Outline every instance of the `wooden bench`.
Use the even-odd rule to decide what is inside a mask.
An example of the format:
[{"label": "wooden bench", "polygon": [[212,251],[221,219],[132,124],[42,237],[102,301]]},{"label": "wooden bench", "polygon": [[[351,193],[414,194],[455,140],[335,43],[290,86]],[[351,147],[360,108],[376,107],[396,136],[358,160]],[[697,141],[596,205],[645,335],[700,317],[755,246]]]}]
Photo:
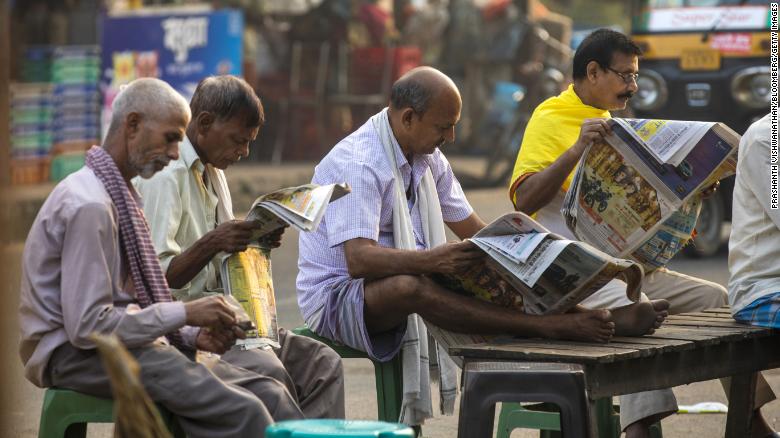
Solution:
[{"label": "wooden bench", "polygon": [[652,335],[640,337],[617,337],[606,344],[515,338],[497,338],[488,343],[450,346],[450,355],[463,357],[465,361],[510,361],[567,363],[581,365],[585,372],[585,381],[590,413],[589,428],[593,437],[599,436],[594,416],[593,402],[599,398],[664,388],[724,377],[732,375],[726,431],[726,438],[741,438],[749,435],[755,389],[755,372],[780,367],[780,333],[773,330],[739,324],[734,321],[728,307],[668,317],[663,327]]}]

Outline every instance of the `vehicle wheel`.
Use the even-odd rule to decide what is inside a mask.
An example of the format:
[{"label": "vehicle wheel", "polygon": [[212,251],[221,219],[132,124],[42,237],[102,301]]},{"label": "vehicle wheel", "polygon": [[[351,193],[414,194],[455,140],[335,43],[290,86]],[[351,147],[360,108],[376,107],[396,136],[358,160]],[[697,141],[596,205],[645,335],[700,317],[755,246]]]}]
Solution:
[{"label": "vehicle wheel", "polygon": [[482,178],[485,186],[491,187],[509,184],[512,173],[524,132],[529,116],[525,113],[518,113],[513,118],[509,125],[503,128],[498,137],[491,152],[489,153]]},{"label": "vehicle wheel", "polygon": [[725,218],[724,209],[724,203],[722,198],[719,193],[703,200],[701,209],[696,226],[696,236],[692,242],[684,248],[684,252],[687,256],[695,258],[712,256],[718,251],[721,245],[721,229]]},{"label": "vehicle wheel", "polygon": [[494,187],[504,185],[508,185],[515,161],[516,157],[516,152],[513,158],[509,152],[502,150],[504,146],[499,145],[490,154],[487,159],[482,179],[483,185],[487,187]]}]

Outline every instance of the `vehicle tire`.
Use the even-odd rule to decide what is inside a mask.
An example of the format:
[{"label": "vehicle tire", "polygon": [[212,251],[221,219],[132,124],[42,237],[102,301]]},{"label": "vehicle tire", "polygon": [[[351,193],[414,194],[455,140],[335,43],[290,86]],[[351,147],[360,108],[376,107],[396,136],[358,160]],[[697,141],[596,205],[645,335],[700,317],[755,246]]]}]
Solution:
[{"label": "vehicle tire", "polygon": [[482,178],[482,184],[486,187],[491,187],[502,186],[510,184],[509,180],[512,172],[516,157],[516,151],[513,158],[511,152],[504,150],[505,146],[497,145],[492,152],[488,155]]},{"label": "vehicle tire", "polygon": [[701,209],[696,226],[696,236],[692,242],[684,248],[685,255],[693,258],[708,257],[717,253],[721,245],[721,232],[723,223],[725,219],[724,206],[724,202],[720,193],[718,193],[703,200]]},{"label": "vehicle tire", "polygon": [[487,160],[482,178],[485,186],[492,187],[511,184],[510,180],[519,149],[527,122],[530,116],[523,112],[515,115],[509,125],[503,128],[499,134],[492,150],[488,155]]}]

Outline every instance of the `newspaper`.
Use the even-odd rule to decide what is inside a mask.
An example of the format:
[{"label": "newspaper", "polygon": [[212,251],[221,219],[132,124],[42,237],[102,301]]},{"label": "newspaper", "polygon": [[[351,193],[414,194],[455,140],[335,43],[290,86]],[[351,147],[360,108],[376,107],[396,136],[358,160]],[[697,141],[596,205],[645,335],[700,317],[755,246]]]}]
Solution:
[{"label": "newspaper", "polygon": [[[237,313],[241,323],[242,309],[246,314],[246,339],[236,341],[234,348],[243,349],[279,347],[277,316],[271,269],[270,249],[263,247],[259,244],[249,246],[245,251],[227,255],[221,261],[221,276],[225,295],[237,301],[241,307]],[[254,201],[246,217],[246,221],[257,221],[261,223],[254,233],[254,238],[259,238],[289,224],[302,231],[311,231],[317,228],[327,208],[328,203],[349,193],[351,188],[345,184],[334,184],[323,186],[308,184],[303,186],[281,189],[259,197]]]},{"label": "newspaper", "polygon": [[224,293],[235,298],[247,314],[251,323],[245,331],[247,339],[238,339],[233,348],[244,349],[261,348],[267,346],[279,347],[279,343],[275,297],[272,279],[270,254],[270,250],[256,246],[251,246],[244,251],[228,255],[223,259],[221,273],[224,285]]},{"label": "newspaper", "polygon": [[721,123],[630,119],[610,119],[613,133],[604,142],[594,143],[586,151],[578,166],[562,208],[565,221],[576,237],[615,257],[632,259],[639,262],[648,271],[664,266],[691,238],[701,206],[701,192],[719,180],[735,173],[739,135]]},{"label": "newspaper", "polygon": [[[450,276],[440,275],[435,276],[436,280],[455,291],[478,297],[508,307],[513,307],[526,313],[537,314],[564,313],[616,276],[621,275],[630,284],[626,294],[633,300],[638,300],[642,271],[636,262],[613,258],[585,243],[567,240],[549,231],[529,217],[519,212],[504,214],[469,239],[489,256],[483,264],[476,264],[462,274]],[[525,262],[519,261],[517,254],[528,252]]]},{"label": "newspaper", "polygon": [[[634,261],[617,259],[585,243],[566,239],[550,231],[523,213],[514,212],[503,215],[481,230],[469,240],[488,255],[484,263],[476,264],[466,271],[458,275],[433,275],[434,280],[450,290],[530,314],[563,314],[616,277],[627,282],[627,297],[633,301],[639,300],[643,269]],[[436,340],[446,346],[484,342],[488,338],[484,336],[455,333],[427,324]]]},{"label": "newspaper", "polygon": [[648,147],[648,149],[657,161],[678,167],[690,152],[715,123],[711,122],[693,122],[670,120],[632,119],[615,119],[616,123],[621,124],[628,134],[640,142],[644,142]]},{"label": "newspaper", "polygon": [[328,203],[341,197],[350,192],[350,188],[347,183],[320,186],[311,184],[281,189],[261,196],[255,200],[244,220],[260,222],[253,235],[257,238],[270,233],[289,224],[301,231],[310,231],[316,229],[324,214]]}]

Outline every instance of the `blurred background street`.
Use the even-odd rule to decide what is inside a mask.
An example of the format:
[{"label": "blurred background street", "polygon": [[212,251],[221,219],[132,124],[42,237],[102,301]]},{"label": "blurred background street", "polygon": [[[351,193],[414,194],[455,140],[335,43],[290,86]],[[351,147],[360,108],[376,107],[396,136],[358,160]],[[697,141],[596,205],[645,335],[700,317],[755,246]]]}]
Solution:
[{"label": "blurred background street", "polygon": [[[5,357],[4,368],[11,378],[11,385],[2,392],[11,420],[11,427],[2,436],[32,438],[37,436],[38,421],[43,391],[26,381],[12,341],[4,346]],[[297,231],[287,230],[281,247],[273,252],[273,274],[276,291],[280,325],[288,328],[302,325],[302,320],[298,308],[294,289],[297,272]],[[354,419],[376,419],[376,405],[373,368],[369,360],[344,360],[347,397],[347,416]],[[722,414],[701,414],[697,415],[675,415],[663,421],[664,437],[682,438],[694,435],[702,437],[723,436],[726,416]],[[721,247],[715,256],[704,259],[678,258],[670,267],[682,272],[725,284],[728,278],[725,247]],[[5,249],[11,272],[3,272],[2,278],[12,279],[9,289],[3,292],[4,296],[11,297],[14,302],[5,307],[2,322],[3,333],[12,334],[4,339],[16,339],[16,288],[21,247],[18,243]],[[504,188],[467,190],[467,196],[477,212],[486,220],[491,220],[511,209]],[[716,381],[708,381],[675,388],[679,403],[688,405],[708,401],[726,403],[720,383]],[[306,173],[304,167],[292,166],[288,169],[257,166],[253,168],[239,168],[238,172],[228,172],[231,185],[243,180],[249,186],[248,175],[266,176],[263,180],[271,183],[275,174],[279,180],[300,172],[301,178]],[[424,431],[426,437],[441,438],[455,437],[457,429],[457,417],[438,416],[426,424]],[[765,408],[765,416],[776,428],[780,427],[780,403],[774,401]],[[111,427],[107,425],[91,425],[89,437],[110,437]],[[780,391],[780,372],[776,370],[764,373],[775,392]],[[235,205],[238,215],[248,207],[253,197],[246,195],[237,198]],[[538,437],[538,432],[515,430],[513,437]],[[255,183],[253,187],[261,187],[263,183]],[[463,162],[466,168],[474,163]]]},{"label": "blurred background street", "polygon": [[[539,102],[562,91],[570,83],[572,54],[581,40],[595,28],[608,27],[630,34],[643,50],[637,82],[639,89],[629,108],[613,116],[724,122],[739,133],[767,111],[769,99],[769,20],[766,0],[213,0],[0,0],[0,317],[1,437],[36,437],[43,391],[25,380],[17,352],[17,310],[21,252],[29,227],[43,201],[56,183],[83,165],[85,149],[99,142],[111,113],[111,104],[121,86],[138,77],[159,77],[189,98],[199,80],[211,74],[241,75],[253,86],[265,105],[266,122],[246,161],[227,170],[237,216],[242,215],[257,195],[279,188],[308,182],[317,161],[338,141],[387,104],[391,82],[418,65],[433,65],[451,76],[460,88],[464,104],[455,142],[444,149],[477,212],[488,222],[511,209],[506,188],[528,118]],[[724,284],[729,280],[726,259],[733,179],[726,179],[717,195],[706,200],[699,218],[696,241],[673,260],[670,268]],[[302,324],[294,289],[297,266],[297,231],[289,230],[272,260],[280,324],[288,329]],[[348,418],[374,419],[376,415],[373,369],[369,361],[345,360]],[[665,437],[723,436],[725,414],[675,415],[663,422]],[[718,381],[698,383],[675,389],[680,404],[726,400]],[[451,437],[456,435],[457,417],[436,417],[423,428],[426,437]],[[765,410],[766,419],[778,430],[780,404],[773,402]],[[90,426],[90,436],[110,437],[111,426]],[[780,371],[765,373],[776,392],[780,392]],[[514,437],[536,434],[516,431]]]}]

